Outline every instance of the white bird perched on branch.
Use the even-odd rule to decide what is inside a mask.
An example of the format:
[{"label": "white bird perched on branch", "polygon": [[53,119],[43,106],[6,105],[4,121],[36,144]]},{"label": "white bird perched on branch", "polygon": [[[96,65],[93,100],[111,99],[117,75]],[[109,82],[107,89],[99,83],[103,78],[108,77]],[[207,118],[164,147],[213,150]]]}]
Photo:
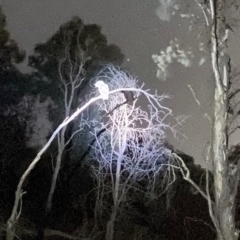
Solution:
[{"label": "white bird perched on branch", "polygon": [[100,80],[101,81],[97,81],[94,85],[96,87],[97,87],[100,94],[102,98],[103,99],[107,100],[109,96],[109,88],[107,84]]}]

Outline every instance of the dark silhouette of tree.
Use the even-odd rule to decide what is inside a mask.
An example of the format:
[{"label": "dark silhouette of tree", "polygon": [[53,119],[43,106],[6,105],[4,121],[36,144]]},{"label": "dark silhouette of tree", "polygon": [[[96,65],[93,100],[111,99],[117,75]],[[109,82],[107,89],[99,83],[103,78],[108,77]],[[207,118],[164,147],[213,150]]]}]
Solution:
[{"label": "dark silhouette of tree", "polygon": [[[68,82],[70,78],[77,74],[80,65],[84,65],[80,75],[80,77],[85,77],[85,80],[78,89],[77,95],[79,95],[81,90],[84,88],[89,79],[95,72],[98,66],[105,62],[111,62],[117,64],[121,64],[124,57],[119,48],[113,44],[108,44],[107,38],[102,34],[100,26],[93,24],[85,25],[79,17],[74,17],[69,22],[62,24],[57,32],[49,39],[45,43],[37,44],[34,50],[34,54],[29,57],[29,66],[33,67],[35,71],[35,78],[39,80],[41,85],[45,84],[48,86],[40,91],[41,96],[51,96],[52,99],[57,102],[62,101],[62,94],[60,90],[62,83],[60,80],[61,76],[59,74],[59,65],[62,61],[61,70],[61,74]],[[43,79],[48,81],[42,81]]]},{"label": "dark silhouette of tree", "polygon": [[10,208],[13,202],[14,190],[16,187],[20,176],[27,166],[27,160],[26,162],[27,154],[25,142],[26,138],[25,137],[25,131],[24,127],[19,122],[17,116],[0,116],[0,133],[1,131],[0,138],[0,178],[1,186],[0,184],[1,200],[1,205],[3,204],[4,208],[7,212]]},{"label": "dark silhouette of tree", "polygon": [[22,62],[25,56],[24,51],[20,50],[16,42],[10,38],[10,33],[6,29],[6,18],[0,5],[0,103],[1,101],[0,108],[0,112],[4,112],[5,109],[11,105],[18,103],[19,99],[23,96],[23,92],[27,89],[26,85],[22,84],[24,79],[22,74],[17,70],[15,64]]},{"label": "dark silhouette of tree", "polygon": [[16,42],[10,38],[10,36],[9,32],[5,29],[6,25],[6,18],[2,10],[1,5],[0,7],[0,70],[3,71],[7,71],[13,68],[14,67],[13,63],[19,63],[23,60],[25,55],[23,51],[19,50],[18,46]]}]

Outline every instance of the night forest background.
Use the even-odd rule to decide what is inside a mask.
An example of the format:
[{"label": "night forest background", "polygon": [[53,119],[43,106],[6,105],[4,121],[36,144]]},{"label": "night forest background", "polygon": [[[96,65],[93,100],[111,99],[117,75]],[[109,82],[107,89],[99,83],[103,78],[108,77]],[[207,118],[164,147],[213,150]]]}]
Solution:
[{"label": "night forest background", "polygon": [[[32,69],[31,73],[23,73],[18,70],[17,65],[26,59],[24,49],[20,49],[17,44],[6,29],[7,20],[0,7],[0,139],[0,238],[4,239],[7,219],[9,218],[13,206],[16,187],[21,176],[40,149],[31,145],[31,137],[34,131],[34,120],[39,117],[35,108],[35,101],[48,104],[44,105],[47,110],[51,128],[49,136],[64,119],[63,104],[63,95],[61,89],[61,81],[59,81],[59,61],[66,49],[66,40],[70,39],[68,49],[70,58],[74,58],[76,50],[80,47],[85,59],[83,69],[84,79],[81,87],[77,89],[72,106],[71,112],[86,101],[86,96],[91,86],[91,79],[108,63],[121,66],[124,56],[118,46],[108,44],[106,37],[101,32],[101,28],[96,24],[87,25],[78,17],[74,17],[68,22],[60,26],[57,32],[44,43],[37,44],[33,55],[27,59],[29,65]],[[90,146],[93,139],[87,139],[81,134],[78,138],[74,138],[66,145],[54,195],[51,211],[47,214],[45,210],[53,172],[54,160],[57,149],[57,140],[53,143],[32,172],[24,184],[24,190],[22,211],[16,232],[16,239],[104,239],[111,200],[105,202],[105,207],[101,219],[94,219],[96,195],[96,183],[89,164],[85,164],[85,159],[91,150]],[[158,197],[152,198],[146,196],[141,192],[132,192],[131,196],[121,205],[115,226],[114,239],[147,239],[151,240],[196,239],[215,239],[215,231],[209,216],[207,201],[181,177],[181,174],[177,174],[175,182],[166,189],[159,188]],[[168,147],[177,152],[183,159],[190,170],[192,178],[201,188],[205,190],[205,170],[194,164],[193,158],[176,149],[168,142]],[[76,123],[72,123],[68,127],[64,137],[68,140],[76,128]],[[235,146],[229,161],[238,159],[239,149]],[[70,69],[66,66],[63,73],[67,76]],[[77,35],[80,40],[80,45],[75,40]],[[236,216],[237,222],[239,211],[237,207]],[[84,139],[85,146],[79,146]]]}]

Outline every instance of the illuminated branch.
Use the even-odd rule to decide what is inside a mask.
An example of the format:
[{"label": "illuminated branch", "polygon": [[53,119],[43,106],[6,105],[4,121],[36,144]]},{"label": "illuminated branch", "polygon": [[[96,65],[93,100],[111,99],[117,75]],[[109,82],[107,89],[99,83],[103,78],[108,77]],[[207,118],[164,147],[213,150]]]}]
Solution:
[{"label": "illuminated branch", "polygon": [[[58,127],[54,132],[48,141],[45,145],[39,152],[35,158],[24,173],[23,174],[18,184],[17,189],[15,195],[15,200],[11,215],[7,223],[7,240],[12,240],[14,236],[15,226],[17,222],[19,215],[18,209],[21,198],[22,187],[24,182],[29,174],[33,169],[40,159],[44,152],[48,149],[50,145],[61,130],[65,127],[79,115],[79,114],[93,103],[98,101],[98,100],[102,99],[102,96],[95,96],[97,97],[92,97],[86,104],[81,107],[78,108],[71,116],[66,118]],[[135,88],[123,88],[119,89],[116,89],[109,92],[110,96],[117,93],[118,92],[125,91],[144,92],[143,90]],[[150,94],[146,93],[147,97],[151,98]]]},{"label": "illuminated branch", "polygon": [[[147,182],[149,190],[153,190],[156,178],[160,172],[170,172],[169,177],[173,175],[173,181],[168,181],[171,185],[176,177],[174,171],[172,173],[168,163],[171,151],[164,145],[166,129],[169,129],[174,132],[175,128],[166,122],[166,118],[172,115],[172,110],[162,105],[162,101],[169,96],[164,95],[152,94],[149,91],[137,86],[137,80],[127,73],[110,65],[100,72],[96,78],[96,82],[101,81],[107,83],[112,94],[109,95],[108,100],[102,100],[97,102],[98,110],[104,116],[104,120],[100,122],[93,122],[96,130],[92,133],[95,140],[92,146],[91,156],[89,160],[93,167],[94,175],[98,184],[99,189],[97,196],[96,208],[99,210],[103,197],[111,196],[113,205],[110,211],[110,218],[107,225],[106,236],[107,240],[113,239],[114,224],[118,210],[123,201],[126,201],[128,193],[130,189],[138,189],[138,184],[141,180]],[[124,91],[133,92],[134,101],[130,104],[125,104],[126,101]],[[145,111],[141,109],[139,102],[142,97],[147,101],[147,107]],[[100,129],[104,129],[99,135]]]}]

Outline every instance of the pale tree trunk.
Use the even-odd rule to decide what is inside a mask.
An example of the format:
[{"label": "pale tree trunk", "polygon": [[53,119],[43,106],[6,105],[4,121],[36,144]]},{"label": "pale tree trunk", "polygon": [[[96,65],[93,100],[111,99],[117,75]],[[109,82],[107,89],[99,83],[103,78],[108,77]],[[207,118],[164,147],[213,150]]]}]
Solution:
[{"label": "pale tree trunk", "polygon": [[[120,177],[120,176],[122,157],[122,152],[119,157],[118,156],[116,175],[115,182],[113,192],[113,200],[114,204],[112,207],[112,209],[110,219],[107,223],[105,240],[113,240],[114,230],[114,226],[116,218],[116,215],[119,207],[119,203],[121,196],[119,196]],[[112,174],[112,178],[114,178],[113,176]]]},{"label": "pale tree trunk", "polygon": [[65,134],[66,128],[65,126],[59,134],[58,137],[58,151],[56,160],[56,164],[54,170],[54,172],[52,178],[51,185],[48,197],[46,209],[46,214],[47,214],[51,211],[52,205],[52,201],[56,186],[58,176],[61,165],[63,155],[65,146]]},{"label": "pale tree trunk", "polygon": [[117,207],[114,206],[112,210],[111,216],[109,221],[107,222],[107,226],[105,240],[113,240],[114,232],[114,228],[116,217],[117,211]]},{"label": "pale tree trunk", "polygon": [[[238,232],[235,225],[235,201],[237,192],[238,180],[238,166],[235,166],[236,170],[236,174],[232,175],[229,166],[227,147],[227,126],[228,104],[229,73],[228,68],[230,63],[226,61],[222,63],[223,59],[229,59],[227,55],[227,47],[223,41],[226,42],[228,38],[228,31],[223,24],[223,23],[218,20],[217,15],[221,14],[220,6],[222,8],[219,4],[223,4],[221,1],[217,2],[213,0],[210,0],[212,17],[211,41],[212,47],[211,57],[212,63],[212,67],[215,81],[214,98],[213,132],[212,137],[212,164],[214,180],[214,191],[215,203],[213,206],[213,212],[212,219],[217,231],[217,240],[238,240]],[[225,30],[222,36],[220,34],[220,28]],[[236,181],[231,181],[232,177]]]},{"label": "pale tree trunk", "polygon": [[114,230],[114,226],[116,218],[117,213],[118,211],[122,196],[126,194],[126,193],[123,187],[120,192],[121,174],[121,167],[124,156],[124,152],[126,148],[127,140],[126,127],[127,129],[128,123],[128,118],[126,110],[126,106],[124,106],[124,118],[121,124],[121,134],[119,134],[118,140],[118,144],[119,154],[117,160],[117,167],[116,169],[115,180],[112,172],[111,175],[112,179],[114,179],[113,194],[113,199],[114,205],[112,206],[112,210],[111,214],[110,219],[107,224],[107,226],[105,240],[113,240]]},{"label": "pale tree trunk", "polygon": [[[83,80],[81,76],[83,65],[83,64],[80,65],[78,71],[77,75],[75,76],[72,75],[72,70],[69,74],[69,80],[63,78],[62,69],[62,64],[68,60],[70,62],[69,56],[66,56],[66,59],[60,61],[58,70],[60,81],[62,82],[63,88],[63,92],[64,96],[63,97],[64,101],[65,113],[65,118],[68,118],[70,114],[73,107],[73,102],[76,97],[76,93],[77,89],[81,84]],[[46,211],[47,216],[50,211],[51,211],[52,205],[52,201],[56,186],[58,176],[64,152],[66,145],[65,135],[67,127],[66,125],[61,131],[58,135],[58,151],[56,160],[56,164],[54,170],[52,178],[50,190],[48,196]]]},{"label": "pale tree trunk", "polygon": [[238,236],[235,225],[235,203],[236,191],[232,192],[233,186],[231,186],[231,181],[229,181],[229,165],[227,156],[226,133],[226,121],[227,113],[226,94],[220,86],[216,86],[215,91],[214,117],[213,128],[212,151],[213,173],[214,178],[215,202],[215,210],[214,215],[216,223],[217,235],[217,240],[234,240],[238,239]]}]

